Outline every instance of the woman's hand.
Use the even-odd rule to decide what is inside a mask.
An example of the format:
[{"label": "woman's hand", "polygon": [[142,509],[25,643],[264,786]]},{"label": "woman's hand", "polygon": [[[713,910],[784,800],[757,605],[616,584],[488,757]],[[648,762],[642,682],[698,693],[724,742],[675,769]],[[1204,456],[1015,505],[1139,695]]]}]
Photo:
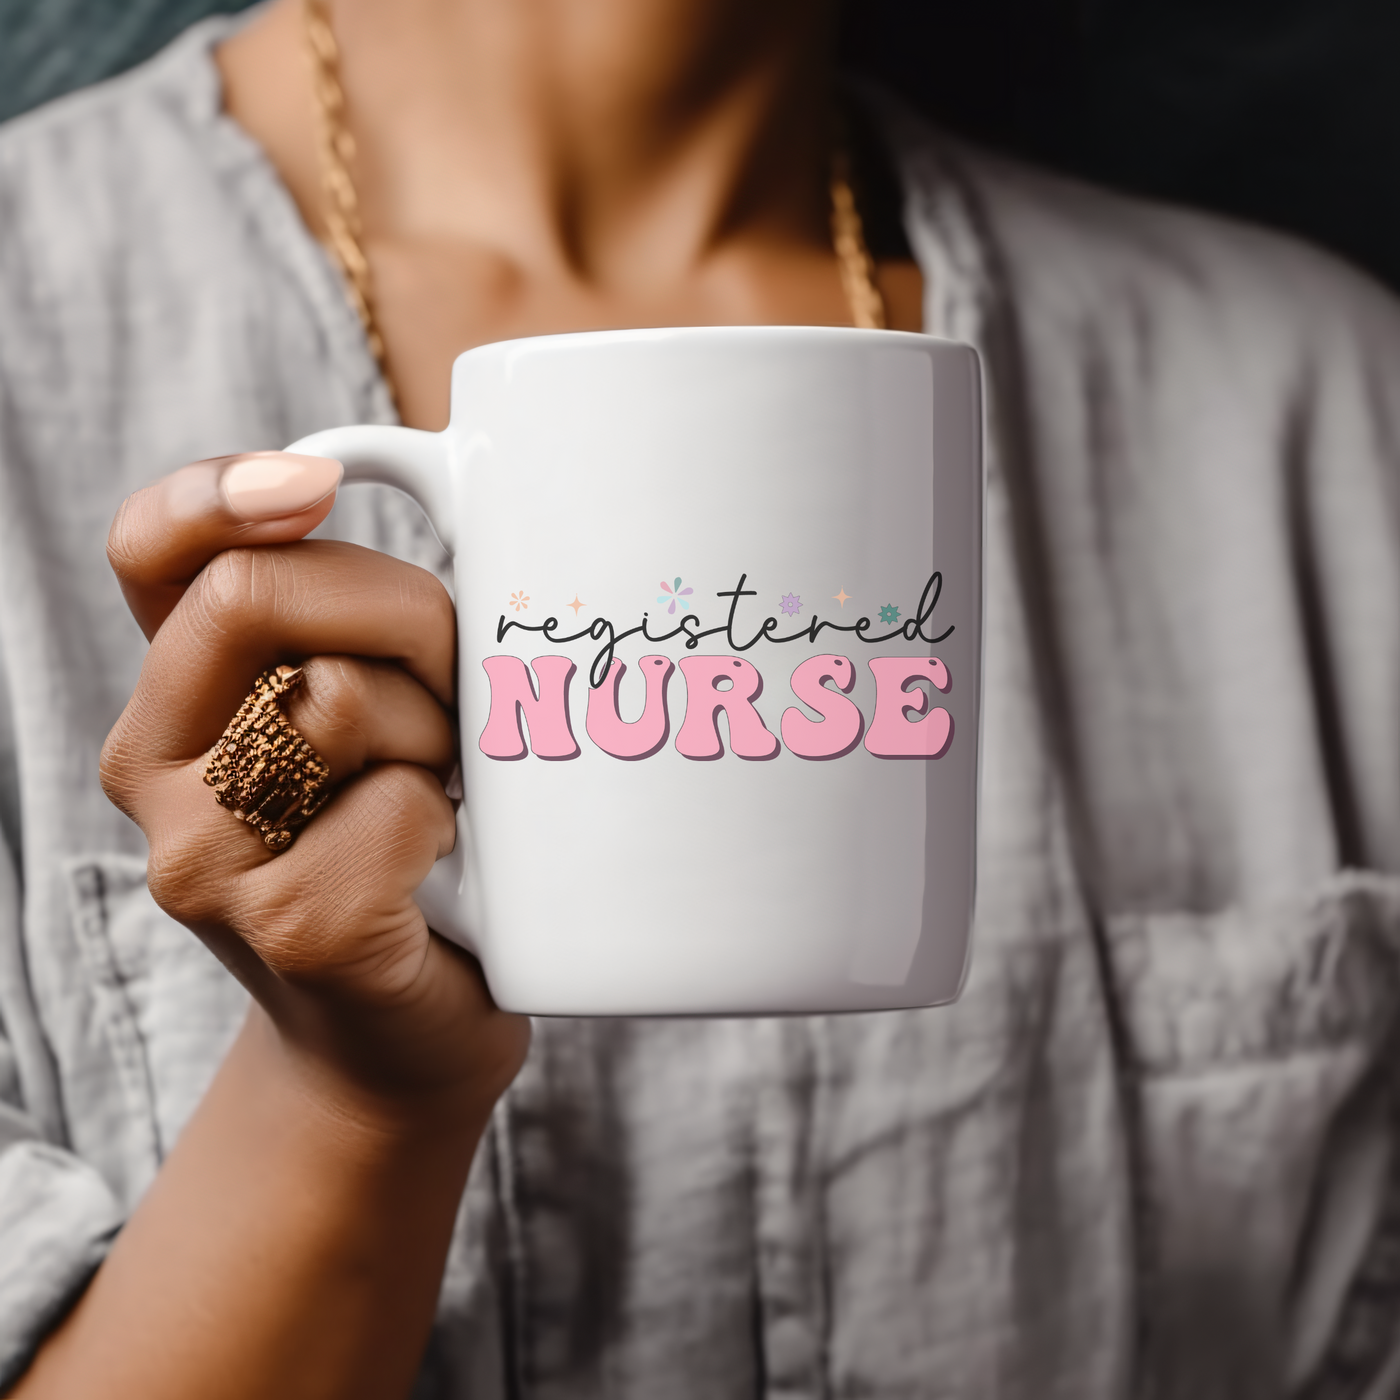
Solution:
[{"label": "woman's hand", "polygon": [[[456,763],[452,720],[455,655],[455,612],[445,589],[426,571],[353,545],[300,539],[329,512],[340,476],[338,463],[278,453],[195,463],[126,500],[110,532],[109,555],[134,614],[152,641],[136,691],[103,750],[102,779],[110,798],[140,824],[150,843],[149,885],[158,904],[202,938],[246,985],[311,1073],[328,1075],[373,1108],[410,1111],[420,1100],[458,1097],[479,1112],[487,1108],[519,1068],[527,1038],[526,1022],[494,1009],[475,962],[430,933],[414,900],[414,890],[455,839],[453,811],[442,786]],[[261,671],[285,661],[304,664],[304,682],[283,704],[290,721],[330,766],[335,794],[284,853],[271,854],[256,831],[219,806],[203,778],[207,755]]]},{"label": "woman's hand", "polygon": [[[100,1394],[119,1400],[375,1398],[407,1394],[420,1361],[470,1160],[494,1101],[521,1065],[528,1023],[494,1008],[474,961],[431,934],[412,898],[419,882],[455,837],[443,780],[453,767],[454,613],[447,595],[429,574],[368,550],[300,539],[330,511],[339,464],[277,453],[190,466],[126,501],[110,533],[110,558],[151,645],[135,694],[103,750],[103,785],[143,828],[150,840],[149,884],[159,903],[200,935],[249,988],[257,1002],[213,1084],[85,1294],[11,1393],[26,1400]],[[305,682],[286,706],[291,721],[331,766],[336,793],[283,853],[271,855],[256,832],[218,805],[203,779],[207,754],[261,671],[287,661],[305,663]]]}]

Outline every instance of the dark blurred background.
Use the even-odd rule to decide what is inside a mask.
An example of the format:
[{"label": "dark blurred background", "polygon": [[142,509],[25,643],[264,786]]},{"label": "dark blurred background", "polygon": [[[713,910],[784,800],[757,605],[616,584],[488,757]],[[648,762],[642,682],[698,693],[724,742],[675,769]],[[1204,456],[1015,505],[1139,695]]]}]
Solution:
[{"label": "dark blurred background", "polygon": [[[1284,226],[1339,251],[1400,288],[1400,83],[1391,72],[1400,54],[1400,5],[1394,0],[930,0],[844,0],[842,41],[848,65],[883,79],[936,119],[983,142],[1108,184]],[[125,68],[154,52],[192,21],[208,13],[243,9],[248,0],[0,0],[0,119]]]}]

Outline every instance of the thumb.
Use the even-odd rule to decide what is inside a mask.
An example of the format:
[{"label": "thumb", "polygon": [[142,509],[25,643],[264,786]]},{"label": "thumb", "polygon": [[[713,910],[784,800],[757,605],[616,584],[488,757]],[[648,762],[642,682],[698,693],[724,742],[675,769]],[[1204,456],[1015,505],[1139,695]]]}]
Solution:
[{"label": "thumb", "polygon": [[186,466],[127,498],[119,509],[108,536],[108,557],[130,609],[149,640],[153,636],[199,571],[216,555],[234,546],[283,543],[300,539],[324,520],[332,507],[344,471],[339,461],[280,452],[258,452],[205,460]]}]

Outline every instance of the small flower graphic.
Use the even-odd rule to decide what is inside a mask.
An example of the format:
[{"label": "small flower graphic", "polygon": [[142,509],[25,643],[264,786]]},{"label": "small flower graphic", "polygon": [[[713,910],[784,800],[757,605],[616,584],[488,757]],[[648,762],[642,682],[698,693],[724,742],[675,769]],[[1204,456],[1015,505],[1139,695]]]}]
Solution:
[{"label": "small flower graphic", "polygon": [[529,601],[529,596],[522,591],[513,593],[510,595],[510,604],[517,613],[523,609],[528,609]]},{"label": "small flower graphic", "polygon": [[880,609],[880,619],[882,623],[888,624],[892,624],[898,621],[900,614],[900,609],[895,605],[883,605]]},{"label": "small flower graphic", "polygon": [[801,611],[801,597],[793,592],[782,596],[780,603],[780,611],[789,616],[795,616]]},{"label": "small flower graphic", "polygon": [[675,614],[678,604],[683,611],[689,609],[690,605],[689,599],[693,592],[693,588],[687,586],[682,589],[682,580],[678,575],[674,580],[674,587],[662,580],[660,586],[664,592],[656,598],[658,603],[670,603],[666,610],[670,614]]}]

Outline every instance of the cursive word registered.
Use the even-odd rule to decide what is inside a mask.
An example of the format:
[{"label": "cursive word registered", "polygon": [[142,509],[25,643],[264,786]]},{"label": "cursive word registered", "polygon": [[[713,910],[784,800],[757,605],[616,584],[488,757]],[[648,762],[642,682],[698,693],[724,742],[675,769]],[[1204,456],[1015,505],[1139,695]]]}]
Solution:
[{"label": "cursive word registered", "polygon": [[742,574],[733,590],[717,590],[716,597],[731,599],[725,622],[706,628],[698,612],[687,613],[669,632],[649,631],[649,613],[643,612],[641,622],[620,631],[612,620],[600,617],[578,632],[561,635],[559,618],[550,615],[541,624],[529,624],[500,615],[495,638],[499,645],[512,629],[540,633],[551,643],[569,643],[587,638],[602,643],[589,669],[589,688],[599,689],[608,678],[618,642],[638,634],[648,643],[658,643],[684,636],[686,649],[694,651],[705,638],[723,634],[731,651],[745,653],[761,641],[783,644],[801,640],[816,643],[824,630],[850,634],[867,645],[879,645],[898,640],[939,644],[954,632],[952,624],[935,633],[932,620],[942,589],[942,572],[934,571],[925,584],[915,613],[895,629],[872,636],[873,620],[865,615],[848,624],[813,617],[809,625],[781,636],[776,634],[783,623],[777,616],[768,615],[744,641],[738,614],[742,598],[757,597],[757,590],[746,589],[747,573]]}]

